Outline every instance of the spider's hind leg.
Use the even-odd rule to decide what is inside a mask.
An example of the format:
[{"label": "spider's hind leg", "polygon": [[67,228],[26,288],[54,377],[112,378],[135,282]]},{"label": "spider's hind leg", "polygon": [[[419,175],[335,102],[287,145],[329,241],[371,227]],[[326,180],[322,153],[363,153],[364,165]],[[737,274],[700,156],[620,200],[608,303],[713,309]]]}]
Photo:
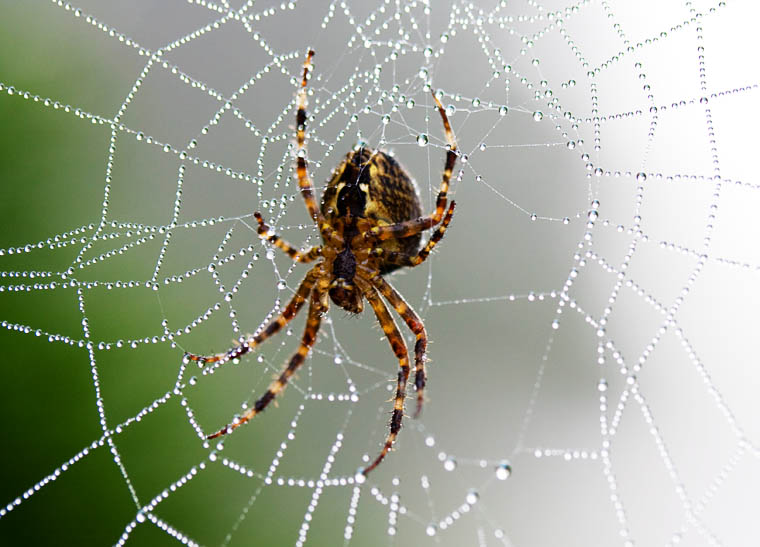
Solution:
[{"label": "spider's hind leg", "polygon": [[307,263],[312,261],[321,256],[323,247],[319,246],[312,247],[308,252],[302,252],[286,241],[282,239],[276,234],[270,232],[270,227],[267,225],[260,212],[256,211],[254,215],[258,223],[257,232],[260,238],[265,240],[271,243],[283,251],[293,260],[300,263]]},{"label": "spider's hind leg", "polygon": [[398,266],[413,267],[417,266],[424,262],[434,248],[440,241],[443,237],[448,226],[452,218],[456,203],[452,200],[442,222],[433,233],[424,248],[415,255],[410,256],[401,252],[393,251],[387,251],[381,247],[376,247],[371,251],[374,256],[381,257],[387,262]]},{"label": "spider's hind leg", "polygon": [[458,147],[450,123],[443,107],[434,91],[433,97],[443,122],[445,134],[448,146],[444,168],[441,178],[441,183],[436,200],[436,209],[429,215],[393,224],[373,227],[368,233],[366,237],[376,237],[382,240],[393,238],[403,238],[419,233],[424,230],[431,228],[439,223],[443,217],[447,202],[447,197],[451,178],[456,161]]}]

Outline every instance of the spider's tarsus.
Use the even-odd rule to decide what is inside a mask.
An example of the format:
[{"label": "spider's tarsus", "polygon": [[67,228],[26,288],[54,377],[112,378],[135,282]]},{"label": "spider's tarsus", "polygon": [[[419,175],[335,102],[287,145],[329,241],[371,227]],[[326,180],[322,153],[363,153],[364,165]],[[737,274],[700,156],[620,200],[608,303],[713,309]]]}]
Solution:
[{"label": "spider's tarsus", "polygon": [[227,434],[229,432],[227,427],[224,428],[210,435],[206,436],[206,440],[211,440]]}]

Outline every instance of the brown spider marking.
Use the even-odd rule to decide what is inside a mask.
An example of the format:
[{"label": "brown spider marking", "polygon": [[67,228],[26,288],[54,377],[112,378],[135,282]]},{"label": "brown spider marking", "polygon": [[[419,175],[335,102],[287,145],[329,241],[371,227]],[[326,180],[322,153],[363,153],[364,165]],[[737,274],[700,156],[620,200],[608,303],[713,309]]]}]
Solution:
[{"label": "brown spider marking", "polygon": [[[209,356],[186,354],[186,360],[202,364],[227,361],[241,357],[278,332],[296,316],[305,303],[309,302],[307,323],[299,347],[287,365],[266,391],[245,414],[207,438],[212,439],[229,433],[263,411],[287,385],[290,379],[303,363],[316,340],[323,314],[328,310],[330,301],[351,313],[362,313],[365,299],[369,302],[399,362],[396,393],[387,436],[380,452],[370,465],[359,471],[364,477],[379,464],[391,449],[401,428],[410,366],[408,351],[403,338],[384,300],[389,303],[416,337],[414,383],[417,394],[416,416],[420,413],[424,400],[427,333],[421,318],[383,276],[401,267],[413,267],[422,263],[442,238],[453,216],[455,202],[451,201],[447,209],[447,194],[457,155],[457,145],[449,121],[437,96],[433,92],[433,100],[442,120],[448,147],[435,209],[428,215],[423,215],[415,185],[397,161],[385,152],[364,147],[351,151],[334,171],[318,207],[313,184],[308,174],[305,143],[306,115],[306,90],[314,52],[310,50],[304,63],[301,85],[297,99],[296,126],[296,169],[299,188],[309,214],[319,229],[324,244],[302,252],[272,232],[259,212],[254,213],[258,226],[258,235],[283,251],[296,262],[305,263],[319,260],[307,273],[283,311],[258,334],[241,340],[240,344],[225,352]],[[420,249],[421,231],[437,227],[424,247]]]}]

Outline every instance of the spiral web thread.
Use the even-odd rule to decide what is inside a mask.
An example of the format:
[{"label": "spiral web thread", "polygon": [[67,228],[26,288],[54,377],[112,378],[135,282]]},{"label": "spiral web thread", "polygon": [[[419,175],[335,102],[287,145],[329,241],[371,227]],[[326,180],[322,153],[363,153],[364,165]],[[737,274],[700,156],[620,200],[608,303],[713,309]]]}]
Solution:
[{"label": "spiral web thread", "polygon": [[[605,517],[621,545],[646,544],[648,523],[630,517],[616,449],[619,431],[633,412],[646,424],[640,441],[654,447],[665,481],[656,487],[678,501],[657,544],[731,545],[736,537],[713,512],[715,498],[729,496],[728,508],[748,503],[727,487],[741,473],[757,472],[760,453],[750,413],[738,413],[713,373],[742,382],[742,367],[752,366],[748,353],[730,361],[711,351],[707,359],[679,313],[707,267],[758,281],[757,225],[746,219],[746,241],[736,244],[737,254],[724,254],[712,244],[716,227],[732,210],[724,206],[726,190],[757,201],[760,181],[734,176],[735,165],[723,161],[722,141],[738,129],[713,109],[758,96],[757,73],[739,84],[711,78],[711,31],[734,2],[684,2],[666,16],[652,16],[657,30],[638,40],[629,36],[630,13],[616,1],[546,2],[455,3],[445,8],[447,17],[433,19],[429,2],[382,2],[369,11],[347,2],[329,2],[315,21],[300,15],[305,6],[296,2],[271,5],[189,2],[192,9],[208,13],[208,23],[153,50],[119,31],[119,21],[102,21],[71,4],[56,1],[48,9],[98,30],[145,61],[114,114],[97,114],[0,79],[1,102],[7,109],[24,100],[109,130],[104,176],[100,189],[103,203],[99,218],[81,218],[72,210],[72,228],[39,241],[25,241],[23,233],[5,234],[0,256],[1,293],[19,295],[53,291],[75,295],[82,331],[76,337],[3,318],[2,325],[22,347],[30,336],[75,348],[88,364],[100,434],[54,469],[39,470],[39,480],[20,493],[1,490],[0,525],[14,513],[28,511],[29,501],[94,453],[107,451],[134,505],[134,516],[112,535],[115,544],[127,544],[139,527],[154,527],[186,545],[246,542],[242,529],[272,490],[300,487],[309,493],[298,530],[290,530],[295,545],[310,543],[310,531],[320,520],[319,501],[328,490],[343,492],[341,533],[345,545],[351,544],[362,519],[388,519],[378,543],[408,544],[405,534],[419,534],[435,544],[537,545],[497,500],[529,495],[508,480],[524,460],[590,463],[607,488],[601,503],[612,509]],[[368,396],[389,390],[391,354],[369,359],[344,346],[341,313],[328,315],[310,362],[284,398],[302,399],[269,465],[257,466],[224,455],[224,444],[204,441],[213,426],[194,409],[193,388],[228,365],[213,363],[196,374],[181,354],[198,350],[186,341],[190,332],[223,315],[235,339],[252,327],[238,320],[239,294],[252,272],[270,269],[280,294],[259,328],[276,315],[303,271],[276,259],[276,251],[256,239],[252,214],[197,218],[185,216],[186,176],[192,167],[242,183],[275,228],[305,248],[319,238],[308,223],[288,224],[286,213],[302,208],[293,169],[293,106],[300,65],[308,45],[317,48],[317,66],[310,83],[309,155],[317,189],[350,140],[430,154],[425,194],[434,196],[445,146],[427,93],[437,88],[458,135],[461,152],[453,188],[465,205],[467,184],[484,190],[504,216],[572,229],[579,237],[557,251],[572,262],[556,286],[510,291],[508,275],[500,280],[506,291],[481,295],[471,285],[453,296],[434,292],[443,270],[433,260],[414,275],[427,279],[422,294],[408,296],[425,319],[492,306],[509,313],[520,303],[552,308],[543,324],[541,351],[529,356],[531,376],[520,412],[507,418],[513,426],[503,454],[480,455],[478,446],[460,446],[455,435],[429,423],[407,419],[400,447],[380,468],[389,468],[407,443],[420,443],[423,470],[393,470],[391,479],[355,476],[354,470],[372,457],[386,427],[383,413],[359,430],[349,423]],[[643,385],[659,343],[673,336],[707,398],[695,404],[710,405],[730,434],[726,455],[699,488],[688,483]],[[593,391],[597,436],[592,444],[553,447],[534,442],[539,410],[557,341],[570,317],[582,320],[582,343],[596,347],[595,363],[581,362],[599,379]],[[143,491],[132,481],[133,471],[121,456],[120,437],[178,400],[205,456],[154,493]],[[164,225],[151,225],[112,216],[110,201],[121,144],[129,139],[178,161],[177,179],[155,182],[174,186],[177,193]],[[130,351],[153,345],[172,349],[178,374],[163,394],[120,423],[110,418],[109,396],[101,392],[99,359],[108,350]],[[158,72],[208,96],[218,108],[189,142],[166,142],[125,121],[144,84]],[[228,508],[235,518],[222,537],[195,537],[181,522],[161,517],[161,505],[206,472],[222,467],[237,475],[248,501]],[[168,60],[174,52],[236,25],[268,59],[230,94]],[[497,175],[484,154],[533,150],[548,163],[559,150],[575,169],[570,174],[583,197],[568,205],[538,207],[513,189],[524,182]],[[101,289],[153,292],[163,311],[141,338],[98,339],[88,314],[89,294]],[[304,416],[323,403],[342,408],[342,419],[323,434],[333,440],[316,474],[295,476],[278,471]],[[703,225],[694,245],[647,230],[649,194],[668,184],[676,188],[676,201],[707,188],[708,196],[699,206]],[[330,32],[338,26],[350,29],[342,52],[360,59],[350,77],[340,82],[329,73],[338,66],[320,56],[319,41],[282,50],[267,43],[265,26],[269,20],[288,20],[293,27]],[[662,125],[679,111],[692,118],[707,140],[705,168],[651,169]],[[681,60],[693,70],[694,83],[687,93],[663,99],[641,56],[688,36],[692,57]],[[629,272],[643,251],[653,247],[691,261],[674,297],[663,297]],[[259,139],[254,171],[219,162],[197,151],[207,135],[226,130],[225,122],[244,128]],[[203,277],[218,293],[212,305],[190,302],[197,315],[178,325],[163,308],[166,288]],[[276,98],[274,119],[268,127],[237,105],[275,72],[292,83],[292,96]],[[151,275],[138,279],[93,279],[87,271],[156,242]],[[445,62],[464,35],[475,45],[465,54],[487,64],[490,74],[477,73],[480,96],[461,92],[442,73],[458,69]],[[189,257],[193,268],[167,271],[164,258],[173,252],[175,234],[217,231],[225,229],[214,253]],[[617,343],[617,324],[638,321],[618,311],[623,293],[654,313],[646,342],[625,350]],[[631,136],[644,144],[622,156],[604,156],[608,126],[633,119],[645,134]],[[68,268],[14,270],[12,259],[45,251],[75,253]],[[639,94],[625,108],[605,110],[615,89],[600,81],[612,70],[621,70],[634,82],[620,85]],[[310,379],[329,361],[346,377],[342,391],[315,389]],[[515,118],[546,129],[536,141],[502,138]],[[598,23],[614,38],[590,52],[578,31]],[[361,435],[366,444],[363,457],[335,465],[349,436]],[[249,357],[273,373],[294,345],[292,338],[272,356]],[[461,486],[457,494],[436,494],[432,486],[438,473]],[[587,277],[605,280],[596,286],[603,303],[575,287]],[[610,184],[630,189],[610,208],[603,197]],[[433,349],[437,376],[457,367]],[[402,485],[421,489],[425,503],[402,499]],[[454,220],[452,231],[469,229],[465,209]],[[497,46],[507,34],[522,46],[511,51]],[[558,71],[551,61],[554,53],[575,63]],[[708,430],[695,434],[698,446],[712,443]],[[610,233],[619,234],[614,246],[595,242]],[[732,523],[746,540],[748,522]],[[456,253],[445,240],[437,254]],[[580,89],[580,102],[562,98]],[[236,247],[241,231],[251,243]],[[552,514],[535,517],[551,527]],[[375,379],[353,379],[359,370]],[[555,49],[537,50],[550,39]],[[222,351],[228,338],[215,342]]]}]

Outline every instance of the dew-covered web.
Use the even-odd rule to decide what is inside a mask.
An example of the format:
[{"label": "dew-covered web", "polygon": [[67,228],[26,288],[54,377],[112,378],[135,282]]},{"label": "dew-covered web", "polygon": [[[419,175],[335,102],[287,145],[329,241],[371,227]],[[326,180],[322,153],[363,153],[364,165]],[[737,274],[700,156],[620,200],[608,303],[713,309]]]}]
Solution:
[{"label": "dew-covered web", "polygon": [[[565,1],[441,2],[107,2],[9,3],[0,8],[0,112],[3,157],[0,259],[3,366],[0,411],[5,441],[0,468],[0,544],[404,545],[752,545],[760,543],[759,389],[760,184],[755,165],[760,73],[756,62],[758,11],[748,2]],[[224,439],[204,440],[252,404],[298,346],[304,318],[236,363],[201,367],[183,362],[183,353],[225,352],[240,337],[264,327],[289,299],[307,270],[257,238],[253,212],[259,209],[276,232],[303,249],[320,242],[299,195],[294,166],[295,95],[307,48],[317,50],[309,91],[308,159],[318,194],[345,153],[360,143],[391,151],[417,181],[425,209],[433,209],[447,143],[429,91],[444,103],[461,149],[451,190],[458,208],[445,238],[425,265],[388,277],[422,316],[430,335],[428,401],[419,420],[407,416],[394,452],[363,482],[355,472],[377,454],[386,434],[398,363],[370,312],[354,318],[334,307],[324,319],[316,347],[277,405]]]}]

